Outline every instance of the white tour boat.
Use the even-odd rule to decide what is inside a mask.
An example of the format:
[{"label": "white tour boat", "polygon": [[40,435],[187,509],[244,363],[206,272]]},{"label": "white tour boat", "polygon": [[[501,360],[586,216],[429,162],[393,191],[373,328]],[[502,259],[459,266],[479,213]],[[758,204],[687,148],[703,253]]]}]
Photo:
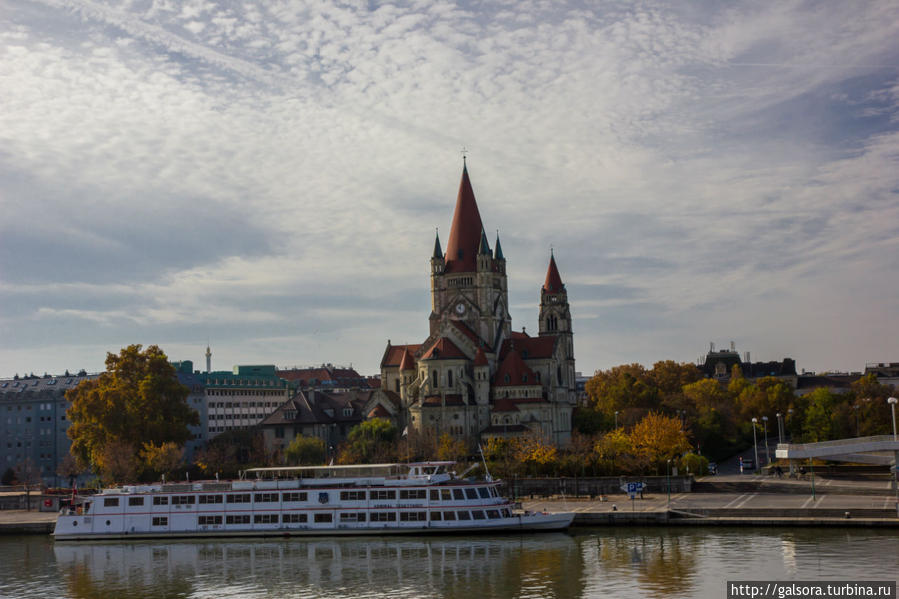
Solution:
[{"label": "white tour boat", "polygon": [[457,478],[449,469],[453,462],[419,462],[421,463],[269,468],[254,468],[243,472],[240,480],[149,484],[106,489],[95,495],[80,497],[60,511],[53,536],[58,540],[225,536],[362,535],[559,530],[569,527],[574,513],[524,513],[498,492],[499,481]]}]

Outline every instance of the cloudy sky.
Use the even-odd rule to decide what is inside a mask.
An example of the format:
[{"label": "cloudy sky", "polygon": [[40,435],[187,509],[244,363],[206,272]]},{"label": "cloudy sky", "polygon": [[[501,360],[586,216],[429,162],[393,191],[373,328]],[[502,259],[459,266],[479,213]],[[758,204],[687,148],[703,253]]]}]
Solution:
[{"label": "cloudy sky", "polygon": [[402,2],[0,0],[0,375],[102,369],[105,354],[131,343],[158,344],[172,357],[201,363],[208,339],[217,370],[239,363],[351,364],[364,374],[376,373],[386,341],[418,343],[427,335],[429,264],[435,228],[447,239],[465,149],[485,229],[499,230],[508,266],[513,326],[535,332],[538,297],[552,246],[572,303],[578,369],[587,372],[627,362],[694,361],[714,342],[751,352],[754,361],[794,357],[800,370],[861,370],[868,361],[899,361],[899,2],[620,2],[502,1],[451,3],[434,0]]}]

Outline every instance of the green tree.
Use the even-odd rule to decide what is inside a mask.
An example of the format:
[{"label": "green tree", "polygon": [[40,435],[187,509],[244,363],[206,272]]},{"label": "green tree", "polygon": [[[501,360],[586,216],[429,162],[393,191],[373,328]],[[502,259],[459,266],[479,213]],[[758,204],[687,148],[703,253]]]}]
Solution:
[{"label": "green tree", "polygon": [[396,451],[395,442],[397,435],[396,426],[389,420],[382,418],[375,418],[365,421],[354,427],[350,432],[346,442],[342,447],[337,461],[342,464],[363,463],[370,463],[384,461],[390,461],[396,459]]},{"label": "green tree", "polygon": [[284,452],[288,465],[299,466],[319,465],[325,462],[327,454],[327,449],[324,441],[316,437],[308,437],[299,435],[293,439]]},{"label": "green tree", "polygon": [[803,428],[803,439],[807,442],[818,442],[833,439],[833,427],[832,414],[838,398],[829,389],[821,387],[807,394],[808,407],[805,413]]},{"label": "green tree", "polygon": [[[131,469],[120,467],[130,460],[136,470],[147,469],[139,454],[146,442],[158,446],[171,442],[180,447],[191,437],[188,426],[198,424],[198,414],[185,402],[190,390],[178,382],[174,370],[161,349],[154,345],[141,352],[142,345],[132,345],[122,349],[120,354],[107,353],[106,371],[96,379],[84,381],[75,388],[66,392],[66,398],[73,403],[66,413],[71,422],[67,434],[72,441],[71,452],[82,466],[95,466],[102,471],[115,462],[117,471],[127,474]],[[109,449],[114,446],[117,452],[127,451],[129,456],[117,456]]]},{"label": "green tree", "polygon": [[659,391],[649,374],[643,366],[637,363],[633,364],[617,366],[607,371],[598,371],[586,384],[585,390],[593,409],[603,414],[607,422],[613,422],[615,410],[619,412],[619,425],[626,425],[636,420],[639,414],[659,406]]}]

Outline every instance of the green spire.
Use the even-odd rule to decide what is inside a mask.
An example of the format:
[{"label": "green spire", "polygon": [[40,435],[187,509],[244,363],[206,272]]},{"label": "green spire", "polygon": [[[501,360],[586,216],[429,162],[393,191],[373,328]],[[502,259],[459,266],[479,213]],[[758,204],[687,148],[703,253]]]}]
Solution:
[{"label": "green spire", "polygon": [[490,255],[491,253],[485,233],[482,228],[482,233],[480,242],[478,250],[478,255]]},{"label": "green spire", "polygon": [[499,260],[504,260],[504,256],[501,247],[498,231],[497,230],[497,234],[494,252],[494,259]]}]

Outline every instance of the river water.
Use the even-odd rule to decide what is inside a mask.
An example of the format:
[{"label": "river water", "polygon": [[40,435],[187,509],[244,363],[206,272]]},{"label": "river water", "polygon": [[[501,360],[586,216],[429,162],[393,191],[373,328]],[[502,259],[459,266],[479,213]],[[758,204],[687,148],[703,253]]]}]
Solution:
[{"label": "river water", "polygon": [[138,598],[319,597],[444,597],[464,599],[526,597],[726,597],[725,580],[896,580],[899,575],[899,530],[727,528],[583,528],[566,533],[472,537],[377,537],[187,541],[158,541],[55,543],[47,536],[0,537],[0,598],[58,597],[120,599]]}]

